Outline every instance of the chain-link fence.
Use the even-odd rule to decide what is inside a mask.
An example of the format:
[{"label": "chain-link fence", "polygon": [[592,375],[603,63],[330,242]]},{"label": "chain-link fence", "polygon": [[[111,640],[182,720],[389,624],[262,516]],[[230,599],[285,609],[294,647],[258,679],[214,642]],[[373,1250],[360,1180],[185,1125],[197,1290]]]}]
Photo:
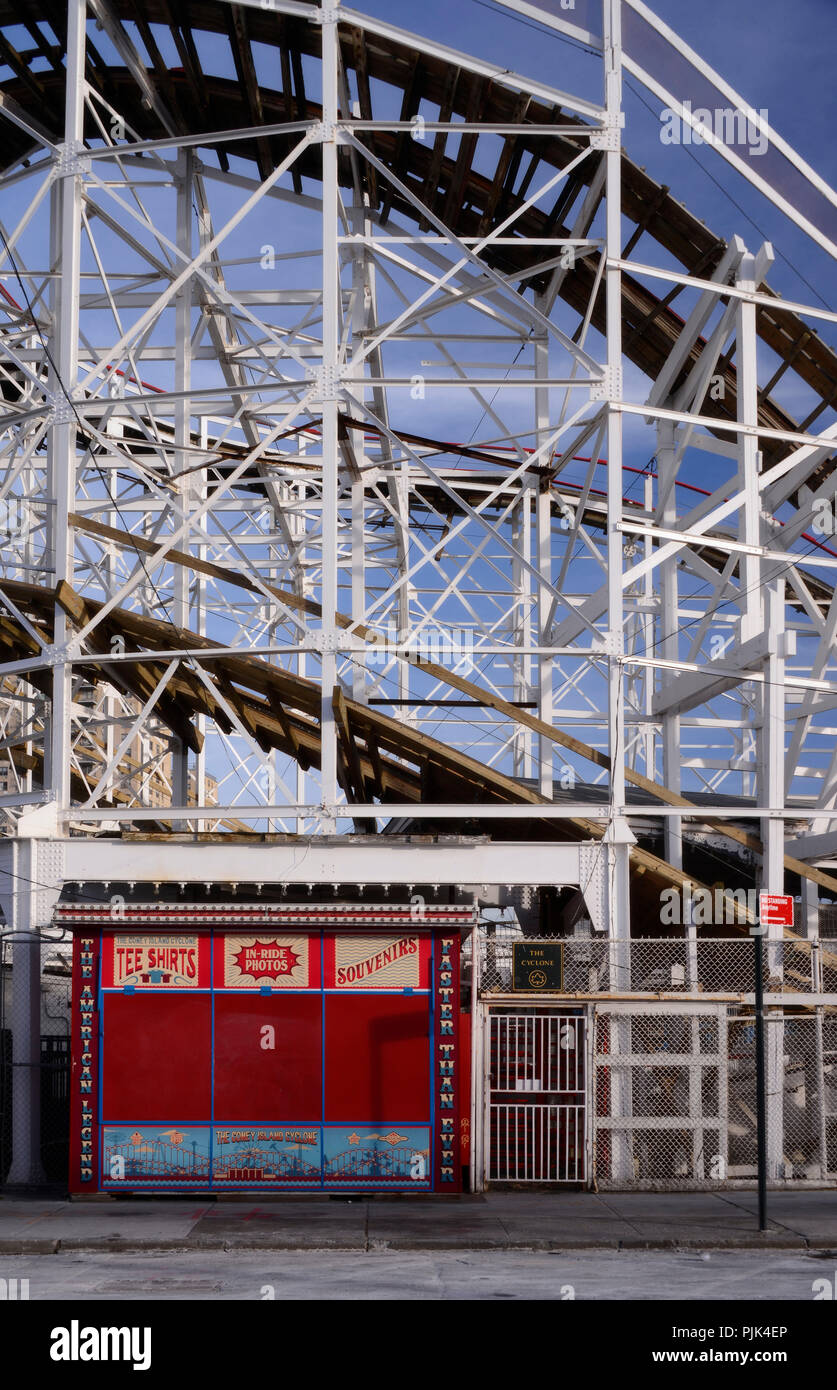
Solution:
[{"label": "chain-link fence", "polygon": [[69,1133],[71,985],[70,947],[55,942],[42,943],[40,965],[40,1035],[36,1082],[30,1078],[32,1063],[25,1049],[23,1017],[17,1026],[14,1008],[14,967],[13,942],[0,938],[0,1183],[33,1180],[31,1172],[24,1177],[16,1174],[13,1162],[15,1127],[38,1125],[40,1133],[40,1180],[54,1185],[67,1182]]},{"label": "chain-link fence", "polygon": [[[820,1181],[837,1179],[837,1017],[820,1011],[811,1015],[766,1018],[765,1049],[767,1083],[767,1151],[769,1179],[774,1182]],[[730,1178],[745,1178],[754,1173],[757,1160],[755,1123],[755,1024],[753,1018],[734,1018],[729,1023],[729,1138],[728,1171]]]},{"label": "chain-link fence", "polygon": [[[717,1188],[756,1181],[758,1136],[756,1088],[755,1021],[751,1014],[730,1015],[723,1005],[698,1013],[661,1005],[638,1012],[596,1006],[593,1033],[593,1113],[591,1120],[593,1174],[598,1188],[664,1190]],[[818,1010],[803,1016],[771,1016],[765,1022],[768,1181],[772,1186],[832,1184],[837,1178],[837,1017]]]},{"label": "chain-link fence", "polygon": [[[818,917],[819,933],[822,938],[833,940],[837,937],[837,904],[820,904],[818,910]],[[799,908],[795,913],[795,922],[801,922],[803,914]]]},{"label": "chain-link fence", "polygon": [[[562,994],[660,994],[753,995],[755,986],[755,957],[753,939],[697,936],[693,939],[639,938],[623,941],[602,937],[575,937],[562,939],[563,977]],[[763,988],[769,994],[837,993],[837,944],[787,938],[763,944]],[[484,995],[511,993],[514,945],[524,942],[527,948],[540,944],[555,945],[556,937],[531,938],[500,929],[479,932],[475,948],[480,954],[480,992]]]},{"label": "chain-link fence", "polygon": [[[704,1002],[590,1003],[578,1011],[590,1017],[590,1074],[587,1127],[590,1177],[598,1187],[659,1190],[706,1189],[756,1181],[757,1143],[754,1017],[745,998],[733,1004],[718,997],[752,994],[754,954],[752,940],[634,940],[628,943],[581,937],[564,940],[563,987],[568,994],[675,993],[710,996]],[[769,1012],[766,1024],[767,1136],[769,1182],[773,1185],[837,1182],[837,1015],[821,1007],[803,1013]],[[41,1178],[56,1184],[66,1181],[69,1125],[70,967],[68,946],[46,943],[41,950],[40,999],[40,1050],[37,1085],[22,1084],[30,1073],[13,1015],[13,944],[0,938],[0,1184],[13,1180],[14,1126],[31,1124],[33,1102],[39,1110]],[[810,995],[814,989],[837,992],[837,973],[828,944],[784,940],[764,945],[764,983],[767,993]],[[490,997],[511,990],[512,944],[520,935],[494,933],[477,935],[481,993]],[[581,1097],[561,1097],[579,1108],[573,1152],[580,1180],[583,1131]]]},{"label": "chain-link fence", "polygon": [[671,1188],[716,1185],[723,1174],[727,1127],[725,1071],[726,1055],[726,1017],[722,1007],[710,1013],[596,1011],[593,1036],[594,1066],[592,1133],[593,1172],[600,1188]]}]

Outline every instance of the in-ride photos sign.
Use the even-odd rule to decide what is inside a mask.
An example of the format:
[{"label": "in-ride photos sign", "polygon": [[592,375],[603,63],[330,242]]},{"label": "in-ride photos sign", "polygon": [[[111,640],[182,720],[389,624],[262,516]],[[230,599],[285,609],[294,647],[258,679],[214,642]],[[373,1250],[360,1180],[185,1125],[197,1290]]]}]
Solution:
[{"label": "in-ride photos sign", "polygon": [[223,984],[225,988],[305,988],[309,988],[309,939],[307,935],[280,935],[238,936],[229,932],[224,939],[224,969]]},{"label": "in-ride photos sign", "polygon": [[563,947],[561,942],[531,944],[526,942],[515,942],[512,946],[512,987],[514,991],[539,993],[560,992],[563,987]]}]

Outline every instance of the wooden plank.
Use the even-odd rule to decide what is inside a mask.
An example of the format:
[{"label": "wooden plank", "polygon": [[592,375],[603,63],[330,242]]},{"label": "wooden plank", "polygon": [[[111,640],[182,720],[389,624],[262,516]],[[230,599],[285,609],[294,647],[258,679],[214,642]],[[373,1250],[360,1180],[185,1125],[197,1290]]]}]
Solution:
[{"label": "wooden plank", "polygon": [[[285,15],[276,15],[274,21],[277,26],[277,40],[280,51],[280,62],[282,81],[282,91],[284,119],[290,122],[292,113],[293,93],[291,73],[290,50],[289,52]],[[297,160],[290,169],[294,191],[299,196],[302,192],[302,180]]]},{"label": "wooden plank", "polygon": [[[433,210],[437,209],[439,194],[439,183],[448,136],[446,132],[438,131],[435,138],[433,149],[425,179],[421,197],[424,204]],[[453,105],[460,76],[459,71],[452,68],[447,75],[443,94],[440,100],[439,122],[450,123],[453,112]],[[426,230],[430,225],[425,218],[419,218],[419,230]]]},{"label": "wooden plank", "polygon": [[[362,120],[373,120],[373,113],[367,58],[366,32],[354,25],[350,32],[360,112]],[[368,190],[371,207],[376,209],[379,200],[377,172],[372,166],[364,161],[363,168],[363,178]],[[366,137],[376,155],[374,132],[367,132]]]},{"label": "wooden plank", "polygon": [[[243,7],[234,4],[229,7],[227,19],[227,31],[236,71],[247,101],[250,126],[260,126],[265,124],[260,87],[257,79],[254,61],[247,28],[247,14]],[[256,141],[256,153],[258,169],[263,182],[268,178],[274,167],[274,162],[268,138],[259,136]]]},{"label": "wooden plank", "polygon": [[[559,745],[563,746],[594,764],[609,770],[611,762],[607,756],[522,709],[494,695],[483,687],[471,682],[442,666],[405,655],[405,660],[419,666],[428,674]],[[695,803],[627,767],[624,773],[628,782],[647,791],[665,803],[687,807]],[[727,838],[758,853],[762,850],[760,840],[726,821],[717,821],[703,815],[696,805],[695,813]],[[785,868],[837,894],[837,878],[786,854]],[[265,586],[289,606],[297,607],[315,616],[321,616],[320,606],[313,601],[300,599],[290,591],[280,590],[272,586]],[[355,623],[345,615],[337,614],[337,624],[347,629],[351,625],[362,640],[368,640],[374,629]],[[107,534],[108,538],[127,540],[130,544],[139,539],[94,522],[95,534]],[[237,575],[229,581],[257,592],[256,586],[244,576]],[[81,529],[89,525],[84,518],[75,516],[70,519]],[[197,567],[194,558],[184,555],[176,561]],[[223,578],[229,577],[229,571],[220,571]]]},{"label": "wooden plank", "polygon": [[[454,225],[461,205],[466,176],[470,172],[477,146],[478,134],[468,133],[459,137],[460,144],[454,167],[453,175],[447,194],[442,215],[444,221],[450,226]],[[483,108],[490,95],[491,82],[472,74],[471,79],[471,91],[466,118],[469,125],[480,121]]]},{"label": "wooden plank", "polygon": [[646,208],[622,250],[621,256],[623,260],[628,258],[647,229],[650,222],[657,214],[665,202],[670,192],[669,185],[660,185],[652,200],[647,204]]},{"label": "wooden plank", "polygon": [[[480,234],[485,235],[491,228],[514,154],[518,148],[521,137],[517,135],[506,135],[495,171],[489,196],[484,208],[480,224]],[[528,93],[522,92],[516,98],[512,121],[523,126],[527,111],[531,104],[532,98]]]},{"label": "wooden plank", "polygon": [[164,61],[154,36],[153,31],[141,7],[137,5],[132,16],[150,58],[157,82],[165,94],[166,106],[177,129],[184,133],[188,133],[188,125],[184,122],[183,115],[178,102],[175,87],[169,69]]},{"label": "wooden plank", "polygon": [[[409,121],[418,113],[421,102],[422,90],[422,55],[414,54],[409,78],[404,85],[399,120],[403,122]],[[410,132],[402,131],[397,134],[392,167],[396,177],[403,182],[412,138]],[[392,184],[386,182],[384,189],[380,217],[382,225],[386,224],[391,210],[394,189]]]},{"label": "wooden plank", "polygon": [[46,96],[44,86],[31,71],[18,52],[9,41],[4,32],[0,29],[0,58],[13,70],[20,81],[34,99],[37,108],[41,110],[46,103]]}]

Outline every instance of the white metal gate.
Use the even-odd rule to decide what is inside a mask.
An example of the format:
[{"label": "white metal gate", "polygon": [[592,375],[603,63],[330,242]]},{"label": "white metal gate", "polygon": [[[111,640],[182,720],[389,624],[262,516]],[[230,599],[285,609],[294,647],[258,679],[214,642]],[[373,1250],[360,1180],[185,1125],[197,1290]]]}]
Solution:
[{"label": "white metal gate", "polygon": [[586,1017],[570,1011],[510,1012],[492,1010],[489,1015],[488,1071],[486,1093],[486,1175],[489,1181],[538,1182],[584,1182],[586,1175]]},{"label": "white metal gate", "polygon": [[[625,1002],[597,1005],[593,1022],[593,1167],[598,1189],[646,1188],[651,1190],[715,1188],[729,1176],[728,1025],[726,1005],[679,1002],[642,1003]],[[749,1095],[749,1116],[753,1118],[754,1096]]]}]

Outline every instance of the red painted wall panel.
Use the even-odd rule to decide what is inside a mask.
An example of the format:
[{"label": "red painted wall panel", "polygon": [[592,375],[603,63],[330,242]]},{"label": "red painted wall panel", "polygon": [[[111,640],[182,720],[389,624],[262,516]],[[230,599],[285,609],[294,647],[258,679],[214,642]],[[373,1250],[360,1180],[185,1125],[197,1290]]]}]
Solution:
[{"label": "red painted wall panel", "polygon": [[[322,996],[287,995],[227,994],[215,996],[215,1120],[219,1123],[300,1123],[320,1121],[322,1101],[321,1057],[322,1051]],[[274,1049],[263,1048],[261,1029],[268,1025],[274,1029]]]},{"label": "red painted wall panel", "polygon": [[326,996],[325,1120],[333,1122],[428,1122],[430,1113],[429,1072],[429,1001],[427,996],[332,996]]},{"label": "red painted wall panel", "polygon": [[180,1124],[210,1120],[211,1058],[211,1003],[209,995],[139,994],[104,994],[103,999],[103,1021],[104,1037],[102,1078],[104,1123],[170,1121]]}]

